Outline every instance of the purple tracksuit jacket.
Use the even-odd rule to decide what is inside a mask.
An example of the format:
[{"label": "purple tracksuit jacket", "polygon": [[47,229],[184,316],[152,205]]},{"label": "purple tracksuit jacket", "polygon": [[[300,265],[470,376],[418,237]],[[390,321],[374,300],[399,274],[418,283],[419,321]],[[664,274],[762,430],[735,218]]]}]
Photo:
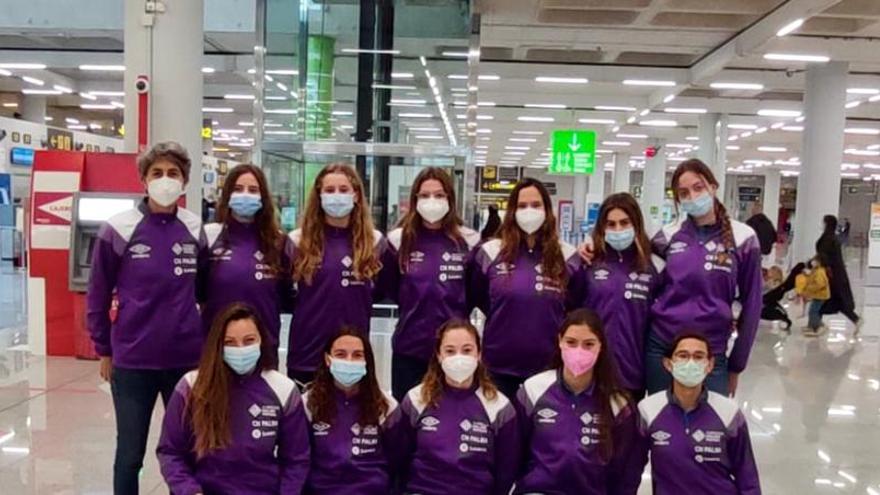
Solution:
[{"label": "purple tracksuit jacket", "polygon": [[[87,325],[99,356],[112,356],[113,365],[120,368],[157,370],[196,367],[201,352],[204,338],[196,301],[197,272],[205,265],[205,236],[200,219],[190,211],[180,208],[173,214],[151,213],[144,199],[136,208],[111,217],[100,229],[93,248],[92,264],[87,297]],[[116,319],[112,324],[109,315],[115,289],[118,299],[118,311]]]},{"label": "purple tracksuit jacket", "polygon": [[[762,299],[761,257],[758,240],[753,230],[744,224],[731,219],[735,248],[725,262],[717,256],[724,251],[720,224],[698,228],[689,218],[667,226],[657,233],[652,242],[655,253],[667,262],[661,274],[663,288],[651,308],[652,328],[661,341],[671,343],[679,332],[686,330],[703,332],[709,340],[714,354],[725,354],[732,331],[736,328],[737,338],[728,357],[728,369],[732,372],[741,372],[745,368],[756,334],[760,318]],[[735,322],[733,311],[734,301],[742,307],[739,317]]]},{"label": "purple tracksuit jacket", "polygon": [[483,359],[492,372],[524,378],[531,376],[548,367],[557,347],[556,335],[567,311],[582,305],[584,296],[582,263],[574,247],[562,242],[562,250],[569,279],[566,288],[543,277],[540,250],[536,249],[531,252],[524,246],[520,247],[516,260],[510,265],[500,260],[501,240],[495,239],[482,244],[467,270],[476,304],[487,316],[483,337]]},{"label": "purple tracksuit jacket", "polygon": [[[309,416],[312,462],[304,493],[308,495],[386,495],[391,493],[391,476],[395,473],[396,463],[392,456],[395,447],[393,435],[400,423],[401,413],[397,403],[389,394],[384,397],[391,407],[379,424],[361,425],[358,421],[360,410],[357,396],[347,398],[342,391],[336,390],[336,418],[332,423],[316,422]],[[309,392],[303,398],[308,416]]]},{"label": "purple tracksuit jacket", "polygon": [[[323,260],[313,277],[311,284],[301,281],[297,284],[289,338],[287,365],[296,372],[314,372],[318,367],[326,342],[345,325],[354,326],[368,336],[373,303],[375,285],[373,280],[357,280],[352,270],[353,264],[351,229],[341,229],[325,226],[324,235]],[[297,229],[289,235],[293,248],[291,259],[295,261],[302,231]],[[386,243],[381,233],[376,231],[374,235],[377,252],[381,259]]]},{"label": "purple tracksuit jacket", "polygon": [[637,455],[638,449],[633,449],[637,436],[637,414],[623,397],[611,401],[613,426],[612,433],[614,452],[609,460],[603,459],[598,449],[600,439],[598,425],[603,419],[593,386],[576,395],[569,390],[561,376],[561,370],[548,370],[526,380],[518,392],[517,403],[526,459],[514,493],[521,494],[567,495],[576,493],[582,495],[635,495],[640,483],[644,460]]},{"label": "purple tracksuit jacket", "polygon": [[209,262],[204,279],[206,302],[202,312],[202,320],[206,333],[217,314],[229,305],[238,302],[245,303],[253,307],[268,330],[273,347],[277,349],[280,329],[280,309],[282,302],[292,297],[292,288],[289,238],[285,237],[278,273],[273,273],[260,250],[259,231],[254,223],[242,223],[231,218],[226,224],[211,223],[205,226]]},{"label": "purple tracksuit jacket", "polygon": [[397,302],[399,307],[399,319],[392,341],[393,353],[427,361],[431,358],[437,332],[441,325],[453,318],[466,319],[470,310],[467,306],[465,268],[473,249],[481,240],[478,232],[462,227],[461,232],[464,241],[455,242],[443,232],[422,228],[418,230],[410,253],[408,270],[401,274],[399,259],[399,250],[401,245],[402,229],[398,228],[388,233],[388,248],[383,257],[383,293]]},{"label": "purple tracksuit jacket", "polygon": [[431,407],[420,400],[421,384],[411,390],[401,404],[402,416],[399,441],[402,454],[409,462],[408,468],[404,469],[404,493],[426,495],[470,494],[477,495],[508,495],[514,480],[520,457],[520,438],[515,409],[511,402],[499,392],[495,400],[489,400],[480,388],[456,389],[447,386],[437,407]]},{"label": "purple tracksuit jacket", "polygon": [[761,495],[760,483],[745,418],[735,401],[710,391],[704,391],[698,407],[686,414],[670,391],[661,391],[646,398],[638,406],[641,418],[639,429],[643,449],[650,449],[654,490],[655,495],[676,495],[686,493],[690,495]]},{"label": "purple tracksuit jacket", "polygon": [[189,395],[198,377],[198,371],[189,372],[180,381],[168,405],[157,450],[161,471],[170,489],[175,495],[214,494],[239,494],[256,495],[299,494],[303,488],[309,468],[309,445],[307,421],[301,398],[293,382],[273,369],[244,376],[232,375],[230,383],[229,423],[231,434],[231,444],[222,450],[211,452],[201,459],[196,459],[194,451],[194,433],[186,409]]},{"label": "purple tracksuit jacket", "polygon": [[645,386],[645,341],[648,330],[650,309],[660,285],[660,278],[652,264],[644,271],[640,271],[635,268],[636,251],[634,246],[620,253],[610,248],[604,258],[585,268],[586,280],[586,297],[584,306],[595,311],[601,320],[616,362],[621,385],[629,390],[643,390]]}]

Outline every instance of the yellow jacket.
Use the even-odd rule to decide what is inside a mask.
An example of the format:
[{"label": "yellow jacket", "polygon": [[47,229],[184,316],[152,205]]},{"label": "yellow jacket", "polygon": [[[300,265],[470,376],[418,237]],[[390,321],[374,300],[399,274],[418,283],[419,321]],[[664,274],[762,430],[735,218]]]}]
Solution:
[{"label": "yellow jacket", "polygon": [[805,298],[815,300],[827,300],[831,298],[829,281],[826,271],[824,267],[815,267],[808,273],[803,273],[798,275],[795,280],[795,289],[797,294]]}]

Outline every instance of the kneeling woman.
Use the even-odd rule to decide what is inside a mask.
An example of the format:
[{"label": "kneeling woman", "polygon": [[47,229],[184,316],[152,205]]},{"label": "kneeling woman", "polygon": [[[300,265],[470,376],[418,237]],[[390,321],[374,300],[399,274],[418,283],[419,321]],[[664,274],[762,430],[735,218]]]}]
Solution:
[{"label": "kneeling woman", "polygon": [[162,473],[172,493],[183,495],[225,493],[273,494],[282,493],[300,493],[305,483],[309,465],[308,427],[301,398],[293,382],[273,369],[277,366],[267,330],[254,311],[247,306],[236,304],[223,311],[215,320],[208,337],[198,370],[187,373],[177,386],[168,405],[157,452]]},{"label": "kneeling woman", "polygon": [[303,398],[311,425],[311,442],[312,462],[305,490],[305,494],[362,495],[386,495],[391,492],[392,463],[389,455],[392,441],[390,437],[395,425],[399,424],[400,414],[395,400],[381,391],[376,376],[374,355],[368,340],[356,329],[343,329],[338,335],[330,340],[325,348],[324,359]]},{"label": "kneeling woman", "polygon": [[672,389],[651,395],[639,404],[641,444],[650,450],[654,493],[659,495],[685,493],[697,495],[759,495],[761,491],[746,420],[735,401],[707,389],[704,382],[715,364],[708,340],[700,334],[681,334],[674,342],[663,363],[673,378]]},{"label": "kneeling woman", "polygon": [[632,446],[636,438],[637,416],[634,405],[630,405],[624,391],[617,384],[611,351],[608,347],[601,322],[594,312],[584,309],[570,313],[559,331],[557,355],[554,368],[534,376],[525,381],[518,394],[517,401],[526,458],[523,472],[516,486],[515,494],[567,494],[604,495],[609,494],[634,495],[638,490],[644,460],[638,459]]},{"label": "kneeling woman", "polygon": [[508,495],[514,480],[519,458],[519,434],[515,410],[510,401],[496,389],[480,361],[481,351],[478,332],[469,322],[452,320],[441,327],[435,347],[435,352],[422,383],[408,392],[401,405],[402,415],[399,443],[408,465],[402,470],[404,493],[426,495],[465,494]]}]

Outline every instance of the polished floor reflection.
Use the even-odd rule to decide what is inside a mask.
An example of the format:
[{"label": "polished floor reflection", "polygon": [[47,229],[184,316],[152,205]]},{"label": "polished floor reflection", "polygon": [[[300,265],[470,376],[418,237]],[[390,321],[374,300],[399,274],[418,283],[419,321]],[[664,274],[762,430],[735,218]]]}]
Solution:
[{"label": "polished floor reflection", "polygon": [[[748,418],[765,494],[843,494],[880,495],[880,326],[880,307],[869,307],[864,310],[867,323],[859,336],[854,337],[852,325],[840,317],[826,317],[829,332],[819,337],[803,337],[797,324],[790,335],[763,324],[748,369],[742,378],[738,397]],[[99,380],[96,363],[65,358],[32,357],[26,350],[24,328],[15,324],[19,316],[5,314],[7,327],[0,329],[0,492],[7,494],[109,494],[115,430],[109,389]],[[389,323],[381,320],[373,338],[384,383],[387,384],[390,355]],[[148,455],[142,477],[142,493],[167,493],[154,455]],[[147,452],[154,452],[162,407],[158,407]],[[798,317],[801,308],[792,305],[789,312]],[[651,493],[647,481],[640,493]]]}]

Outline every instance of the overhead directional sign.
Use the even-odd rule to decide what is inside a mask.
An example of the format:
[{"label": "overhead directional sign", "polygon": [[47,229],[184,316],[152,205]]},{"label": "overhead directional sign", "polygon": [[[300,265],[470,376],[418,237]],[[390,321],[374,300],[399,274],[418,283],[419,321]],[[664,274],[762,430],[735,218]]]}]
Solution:
[{"label": "overhead directional sign", "polygon": [[558,174],[592,174],[595,169],[596,152],[596,132],[589,130],[557,130],[552,132],[551,143],[551,149],[552,155],[549,173]]}]

